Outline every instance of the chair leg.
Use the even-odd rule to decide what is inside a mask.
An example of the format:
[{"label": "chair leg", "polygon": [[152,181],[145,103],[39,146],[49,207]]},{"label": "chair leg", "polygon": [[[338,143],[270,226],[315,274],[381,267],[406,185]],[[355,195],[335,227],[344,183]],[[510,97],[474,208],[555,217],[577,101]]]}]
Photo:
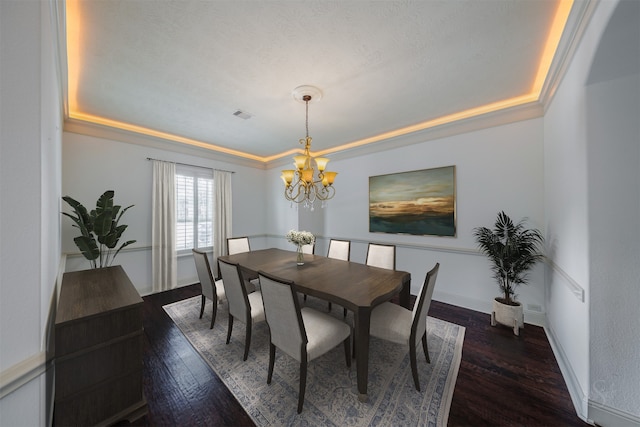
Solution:
[{"label": "chair leg", "polygon": [[416,349],[415,345],[411,344],[410,347],[410,360],[412,373],[415,386],[417,391],[421,391],[419,381],[417,369],[417,362]]},{"label": "chair leg", "polygon": [[228,332],[227,337],[226,344],[229,344],[233,326],[233,317],[230,313],[229,315],[228,326]]},{"label": "chair leg", "polygon": [[428,350],[427,339],[427,334],[425,330],[425,333],[422,338],[422,344],[426,359],[427,363],[431,363],[429,354]]},{"label": "chair leg", "polygon": [[210,329],[213,329],[217,313],[217,301],[214,300],[213,303],[212,317],[210,327]]},{"label": "chair leg", "polygon": [[351,335],[344,340],[344,345],[345,355],[347,367],[351,367]]},{"label": "chair leg", "polygon": [[253,322],[247,322],[246,328],[245,349],[244,354],[243,361],[246,361],[248,357],[249,350],[251,339],[251,323]]},{"label": "chair leg", "polygon": [[332,303],[330,302],[328,302],[328,312],[331,312],[332,310]]},{"label": "chair leg", "polygon": [[353,328],[352,329],[352,334],[351,334],[353,338],[352,339],[352,356],[354,360],[356,357],[356,339],[355,334]]},{"label": "chair leg", "polygon": [[271,343],[270,344],[269,357],[268,376],[267,380],[267,384],[271,383],[274,366],[275,356],[275,347],[276,346]]},{"label": "chair leg", "polygon": [[306,357],[304,361],[300,363],[300,379],[299,398],[297,412],[300,413],[302,412],[302,408],[303,406],[306,387],[307,368]]},{"label": "chair leg", "polygon": [[206,299],[205,295],[201,295],[201,305],[200,314],[199,318],[202,318],[203,316],[205,305]]},{"label": "chair leg", "polygon": [[347,309],[345,308],[343,308],[343,317],[346,318],[347,314]]}]

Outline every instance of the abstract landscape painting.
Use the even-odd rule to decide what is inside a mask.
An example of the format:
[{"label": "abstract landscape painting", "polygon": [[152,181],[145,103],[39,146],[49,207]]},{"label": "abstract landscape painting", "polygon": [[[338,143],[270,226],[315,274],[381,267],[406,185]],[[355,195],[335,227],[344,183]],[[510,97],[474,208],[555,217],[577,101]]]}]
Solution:
[{"label": "abstract landscape painting", "polygon": [[369,177],[369,214],[370,232],[376,232],[400,234],[446,236],[455,237],[456,233],[455,166],[437,168]]}]

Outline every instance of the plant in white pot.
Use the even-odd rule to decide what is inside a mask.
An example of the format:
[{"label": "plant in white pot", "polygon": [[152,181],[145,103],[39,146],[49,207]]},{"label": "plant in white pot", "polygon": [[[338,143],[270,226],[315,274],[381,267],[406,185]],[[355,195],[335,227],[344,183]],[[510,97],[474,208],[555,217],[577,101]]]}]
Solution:
[{"label": "plant in white pot", "polygon": [[96,203],[96,209],[89,211],[79,202],[68,196],[61,197],[66,202],[73,208],[75,216],[65,212],[61,213],[74,221],[74,226],[80,230],[81,235],[74,238],[74,241],[86,259],[90,261],[92,268],[101,268],[110,266],[118,253],[125,247],[136,242],[136,240],[129,240],[117,247],[119,240],[126,229],[127,225],[119,224],[120,219],[126,211],[134,205],[129,206],[123,209],[118,205],[114,205],[114,190],[106,190],[99,198]]},{"label": "plant in white pot", "polygon": [[480,251],[488,257],[491,263],[491,268],[502,292],[502,296],[494,298],[491,322],[493,327],[497,322],[514,328],[514,334],[519,335],[519,328],[524,326],[522,304],[515,300],[515,290],[519,285],[528,283],[528,271],[539,261],[544,257],[541,251],[543,236],[538,230],[525,228],[524,219],[515,224],[505,212],[501,210],[498,214],[493,230],[485,227],[476,227],[473,232]]}]

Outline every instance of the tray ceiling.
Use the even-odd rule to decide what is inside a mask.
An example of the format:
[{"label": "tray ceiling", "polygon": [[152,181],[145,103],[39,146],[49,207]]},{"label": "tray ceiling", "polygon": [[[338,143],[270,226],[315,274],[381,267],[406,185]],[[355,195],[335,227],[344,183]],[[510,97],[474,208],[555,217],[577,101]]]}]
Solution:
[{"label": "tray ceiling", "polygon": [[199,144],[217,150],[233,150],[236,155],[265,161],[285,155],[297,146],[305,131],[305,106],[292,98],[293,89],[301,85],[313,85],[323,90],[322,99],[309,105],[309,126],[315,152],[337,152],[346,145],[410,126],[430,127],[430,121],[471,110],[471,116],[484,110],[477,108],[506,101],[505,106],[537,100],[571,5],[557,0],[355,1],[201,1],[67,0],[68,115],[70,119],[107,124],[116,127],[136,126],[135,132],[160,132],[165,139]]}]

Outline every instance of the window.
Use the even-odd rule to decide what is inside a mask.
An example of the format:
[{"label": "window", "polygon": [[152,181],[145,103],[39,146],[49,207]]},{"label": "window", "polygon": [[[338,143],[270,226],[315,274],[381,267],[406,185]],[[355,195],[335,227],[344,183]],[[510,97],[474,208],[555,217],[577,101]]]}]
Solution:
[{"label": "window", "polygon": [[183,165],[176,165],[176,251],[189,250],[193,248],[205,248],[213,246],[213,179],[211,170]]}]

